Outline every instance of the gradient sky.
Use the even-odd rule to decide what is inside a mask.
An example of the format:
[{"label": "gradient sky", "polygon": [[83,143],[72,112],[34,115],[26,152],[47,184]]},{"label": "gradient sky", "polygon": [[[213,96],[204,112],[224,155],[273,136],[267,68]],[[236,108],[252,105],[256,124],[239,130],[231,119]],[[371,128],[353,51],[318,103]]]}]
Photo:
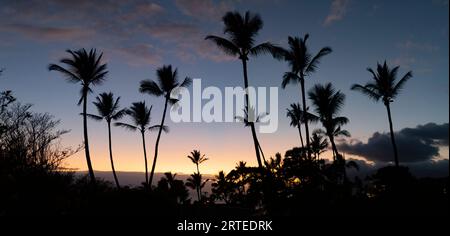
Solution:
[{"label": "gradient sky", "polygon": [[[82,142],[82,121],[79,115],[81,107],[76,106],[80,87],[66,82],[59,73],[47,71],[47,66],[65,56],[65,49],[94,48],[103,51],[109,69],[108,80],[104,85],[93,88],[94,92],[89,98],[91,102],[99,92],[110,91],[122,97],[121,106],[127,106],[133,102],[143,100],[153,105],[152,119],[155,125],[160,119],[163,103],[162,99],[138,93],[139,80],[155,78],[155,69],[165,63],[178,67],[180,77],[202,78],[202,86],[243,86],[240,62],[224,55],[213,45],[203,40],[207,34],[222,34],[221,16],[228,10],[259,12],[265,24],[257,39],[261,42],[269,40],[282,46],[286,45],[288,35],[299,36],[310,33],[309,44],[314,53],[324,46],[333,47],[333,53],[322,60],[317,73],[308,78],[307,89],[315,83],[331,82],[348,96],[342,113],[352,121],[347,127],[354,139],[365,141],[375,132],[388,132],[388,125],[384,106],[373,102],[350,89],[352,83],[364,83],[371,78],[366,68],[386,59],[390,64],[399,65],[401,75],[412,69],[414,75],[399,98],[392,105],[395,130],[432,122],[440,124],[449,122],[449,11],[448,0],[415,1],[361,1],[343,0],[321,1],[253,0],[244,1],[236,0],[223,1],[193,0],[147,1],[143,0],[123,1],[59,0],[37,1],[0,0],[0,68],[5,68],[1,82],[1,90],[10,89],[21,102],[34,104],[33,110],[52,114],[61,121],[61,128],[72,130],[63,139],[62,145],[76,146]],[[188,123],[172,124],[169,118],[170,133],[162,136],[157,171],[192,172],[195,168],[185,156],[194,149],[199,149],[210,158],[201,168],[208,173],[231,169],[240,159],[256,165],[250,131],[241,124]],[[276,133],[258,135],[265,154],[270,156],[298,145],[298,134],[285,117],[285,109],[299,98],[299,86],[289,86],[286,90],[279,89],[279,127]],[[116,169],[126,171],[143,171],[143,158],[140,135],[114,127],[113,132],[113,144]],[[250,84],[254,86],[280,86],[282,74],[289,69],[287,65],[268,56],[250,59],[249,66]],[[89,125],[91,148],[94,169],[109,170],[106,124],[90,121]],[[83,151],[67,160],[67,166],[82,170],[86,169]],[[156,133],[147,134],[148,159],[153,158],[153,149]],[[442,157],[448,159],[448,145],[443,152]],[[94,113],[92,104],[88,110]]]}]

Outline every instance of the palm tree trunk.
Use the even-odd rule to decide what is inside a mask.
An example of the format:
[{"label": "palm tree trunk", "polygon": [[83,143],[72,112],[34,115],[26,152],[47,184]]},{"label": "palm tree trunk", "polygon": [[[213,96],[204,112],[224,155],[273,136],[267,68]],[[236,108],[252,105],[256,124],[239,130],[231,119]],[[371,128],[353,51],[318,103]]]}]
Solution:
[{"label": "palm tree trunk", "polygon": [[336,161],[336,159],[339,154],[335,143],[334,138],[332,135],[329,135],[329,138],[332,145],[333,155],[333,161]]},{"label": "palm tree trunk", "polygon": [[298,123],[297,127],[298,127],[299,134],[301,143],[301,146],[304,150],[304,144],[301,131],[301,123]]},{"label": "palm tree trunk", "polygon": [[154,156],[153,163],[150,176],[150,183],[149,181],[150,186],[151,186],[154,175],[155,168],[158,154],[158,151],[159,143],[162,131],[164,124],[166,113],[168,105],[169,98],[167,97],[166,97],[163,114],[161,121],[160,127],[158,133],[157,140],[156,138],[155,151]]},{"label": "palm tree trunk", "polygon": [[199,168],[199,165],[200,164],[196,163],[197,171],[197,172],[200,176]]},{"label": "palm tree trunk", "polygon": [[89,174],[91,183],[95,185],[96,181],[94,172],[91,161],[89,149],[88,133],[87,120],[87,99],[88,87],[83,87],[83,118],[84,138],[84,142],[85,154],[88,167]]},{"label": "palm tree trunk", "polygon": [[145,131],[143,130],[141,130],[141,133],[143,145],[144,156],[145,166],[145,182],[148,188],[149,185],[148,172],[147,156],[146,152],[145,135]]},{"label": "palm tree trunk", "polygon": [[[262,163],[259,149],[258,145],[258,141],[254,124],[253,120],[252,122],[251,120],[250,124],[252,135],[253,140],[256,154],[256,157],[258,162],[258,166],[261,168],[262,168]],[[247,66],[247,61],[244,57],[242,60],[244,79],[244,84],[246,92],[245,94],[245,98],[247,109],[247,113],[248,113],[251,106],[250,106],[249,102],[249,97],[247,92],[247,88],[249,87],[248,83]]]},{"label": "palm tree trunk", "polygon": [[119,190],[120,188],[120,187],[117,175],[116,174],[113,160],[112,147],[111,130],[110,121],[108,121],[108,132],[109,144],[109,148],[110,160],[113,174],[116,185]]},{"label": "palm tree trunk", "polygon": [[[310,149],[309,130],[308,121],[308,117],[309,116],[305,115],[304,119],[305,119],[304,125],[305,124],[306,143],[308,157],[310,160],[311,154]],[[302,74],[300,78],[302,97],[302,102],[303,110],[305,113],[306,114],[307,110],[305,94],[305,84],[303,75]]]},{"label": "palm tree trunk", "polygon": [[264,153],[261,146],[259,142],[258,141],[258,146],[261,154],[262,156],[263,162],[266,163],[266,161]]},{"label": "palm tree trunk", "polygon": [[394,152],[394,156],[395,166],[398,167],[399,167],[399,163],[398,154],[397,148],[394,135],[393,124],[391,114],[390,107],[389,103],[385,103],[387,110],[389,123],[390,131],[391,140]]}]

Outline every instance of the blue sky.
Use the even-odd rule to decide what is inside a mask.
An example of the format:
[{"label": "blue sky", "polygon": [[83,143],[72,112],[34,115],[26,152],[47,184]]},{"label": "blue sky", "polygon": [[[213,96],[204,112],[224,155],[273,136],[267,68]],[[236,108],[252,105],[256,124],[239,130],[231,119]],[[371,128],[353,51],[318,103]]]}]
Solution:
[{"label": "blue sky", "polygon": [[[240,62],[224,55],[215,47],[202,39],[207,35],[222,33],[221,17],[227,10],[250,10],[261,15],[265,25],[256,39],[261,42],[268,40],[285,47],[289,35],[302,37],[306,33],[310,34],[309,45],[314,53],[324,46],[333,47],[333,53],[323,59],[317,72],[307,79],[307,89],[318,83],[330,82],[348,96],[342,114],[351,120],[347,128],[354,139],[365,141],[375,132],[388,132],[388,127],[385,109],[382,104],[377,104],[349,89],[353,83],[364,83],[370,79],[366,67],[375,67],[377,62],[387,60],[390,65],[399,65],[401,75],[412,69],[414,75],[399,98],[392,105],[395,130],[433,122],[437,124],[449,123],[449,24],[449,11],[448,0],[415,1],[366,1],[344,0],[322,1],[252,0],[246,1],[232,0],[226,1],[194,0],[146,1],[142,0],[124,1],[55,1],[16,1],[0,0],[0,68],[5,68],[1,81],[1,90],[10,89],[21,102],[34,104],[34,110],[50,113],[62,121],[62,128],[73,130],[62,142],[66,145],[77,146],[82,140],[80,109],[77,105],[80,87],[65,82],[59,74],[47,71],[47,65],[65,56],[64,50],[95,47],[103,52],[109,69],[108,81],[103,85],[95,88],[90,101],[100,92],[111,91],[122,97],[122,105],[127,106],[135,101],[144,100],[153,105],[153,122],[159,121],[162,110],[163,100],[138,93],[139,80],[155,78],[155,69],[164,64],[171,64],[179,69],[180,76],[201,77],[203,86],[243,86]],[[212,172],[233,167],[239,159],[254,163],[249,130],[238,124],[171,124],[171,133],[164,136],[159,167],[161,171],[169,170],[188,171],[191,166],[185,156],[193,149],[200,149],[212,158],[205,166]],[[289,86],[286,90],[279,89],[279,110],[280,124],[277,133],[260,135],[263,148],[270,155],[285,151],[298,143],[297,131],[289,127],[284,110],[299,99],[299,86]],[[254,86],[280,86],[282,74],[288,69],[287,65],[268,56],[250,59],[249,68],[250,84]],[[118,166],[126,170],[137,170],[141,164],[140,141],[137,134],[115,129],[113,135],[117,143],[116,151]],[[106,156],[105,124],[90,122],[90,134],[93,145],[94,168],[105,170],[109,168]],[[79,155],[68,162],[71,166],[84,169],[83,157]],[[150,134],[147,146],[153,146],[154,134]]]}]

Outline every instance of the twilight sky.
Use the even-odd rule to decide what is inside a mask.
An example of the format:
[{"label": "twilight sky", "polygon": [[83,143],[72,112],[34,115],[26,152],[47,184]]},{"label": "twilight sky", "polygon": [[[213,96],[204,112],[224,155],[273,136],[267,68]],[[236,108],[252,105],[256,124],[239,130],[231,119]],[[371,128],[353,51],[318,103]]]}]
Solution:
[{"label": "twilight sky", "polygon": [[[333,47],[333,53],[323,58],[318,70],[307,82],[308,90],[315,83],[331,82],[348,96],[342,114],[351,120],[346,129],[351,132],[353,138],[341,146],[346,153],[364,156],[373,161],[386,161],[385,155],[391,155],[391,147],[383,141],[388,128],[385,108],[381,103],[377,104],[349,89],[353,83],[364,83],[371,78],[366,68],[386,59],[390,64],[399,65],[401,75],[412,69],[414,75],[396,101],[392,104],[394,128],[399,131],[400,141],[404,137],[405,148],[400,147],[400,159],[413,163],[448,158],[449,84],[449,0],[411,1],[370,1],[336,0],[329,1],[243,0],[214,1],[210,0],[129,1],[55,0],[42,1],[0,0],[0,67],[5,69],[1,79],[1,90],[10,89],[21,102],[34,104],[34,111],[49,112],[61,121],[61,128],[72,130],[63,139],[63,145],[76,146],[82,142],[82,120],[79,114],[82,108],[77,106],[80,86],[67,83],[59,73],[47,71],[47,65],[65,56],[65,50],[94,47],[103,52],[109,69],[108,80],[104,85],[92,89],[91,102],[99,92],[110,91],[121,97],[121,105],[125,107],[136,101],[144,100],[153,106],[153,124],[159,122],[164,100],[138,93],[139,80],[155,78],[155,69],[164,64],[171,64],[178,68],[180,77],[202,78],[202,86],[216,86],[223,90],[225,86],[243,86],[241,63],[223,54],[213,45],[202,39],[209,34],[222,34],[221,16],[228,10],[250,10],[261,15],[265,25],[256,39],[261,42],[269,40],[282,46],[286,45],[288,35],[303,37],[305,33],[310,33],[309,46],[315,53],[323,46]],[[162,136],[157,171],[192,172],[194,167],[185,156],[194,149],[199,149],[210,158],[201,168],[208,174],[222,170],[229,171],[240,159],[256,165],[250,130],[239,123],[188,123],[174,124],[168,119],[171,132]],[[259,135],[262,147],[268,157],[299,144],[297,129],[290,128],[284,112],[290,103],[299,101],[299,86],[289,86],[286,90],[279,89],[279,127],[276,133]],[[140,135],[114,127],[113,132],[113,144],[116,169],[126,171],[143,171],[143,158]],[[250,84],[254,86],[280,86],[282,74],[289,69],[287,65],[268,56],[250,59],[249,66]],[[109,170],[106,124],[90,121],[89,128],[94,170]],[[68,167],[86,169],[83,151],[67,160]],[[147,138],[148,157],[152,158],[156,133],[148,133]],[[369,150],[382,150],[375,154]],[[424,151],[421,157],[413,156]],[[94,113],[92,104],[89,110]]]}]

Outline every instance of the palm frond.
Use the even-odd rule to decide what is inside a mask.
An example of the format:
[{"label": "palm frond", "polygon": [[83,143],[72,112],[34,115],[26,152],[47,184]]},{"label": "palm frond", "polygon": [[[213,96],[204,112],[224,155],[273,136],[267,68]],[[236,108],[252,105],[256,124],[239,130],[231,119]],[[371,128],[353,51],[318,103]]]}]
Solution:
[{"label": "palm frond", "polygon": [[[96,115],[92,114],[88,114],[87,112],[86,116],[94,120],[99,121],[103,119],[103,117]],[[82,113],[79,114],[82,115]]]},{"label": "palm frond", "polygon": [[221,50],[227,54],[232,56],[236,56],[239,55],[239,48],[232,42],[224,38],[217,36],[211,35],[209,35],[205,37],[205,40],[210,40],[214,42]]},{"label": "palm frond", "polygon": [[413,76],[411,71],[410,71],[406,73],[402,78],[395,86],[393,89],[392,93],[393,97],[391,98],[394,98],[400,93],[403,88],[405,83],[410,79],[413,77],[411,76]]},{"label": "palm frond", "polygon": [[274,58],[279,59],[285,58],[284,57],[285,53],[284,49],[273,44],[269,42],[264,42],[266,43],[262,43],[254,47],[249,50],[249,54],[253,56],[257,56],[263,54],[271,54]]},{"label": "palm frond", "polygon": [[295,83],[299,81],[300,79],[298,75],[296,73],[292,72],[285,72],[283,76],[282,85],[283,90],[289,83]]},{"label": "palm frond", "polygon": [[162,96],[164,93],[162,89],[160,88],[156,82],[149,80],[144,80],[140,82],[140,86],[139,91],[142,93],[147,93],[151,95],[158,96]]},{"label": "palm frond", "polygon": [[117,122],[113,124],[118,127],[122,127],[129,130],[134,131],[138,128],[137,127],[132,125],[120,122]]},{"label": "palm frond", "polygon": [[[317,67],[320,62],[320,59],[324,56],[330,54],[332,51],[333,50],[329,47],[325,47],[321,49],[318,54],[313,57],[309,63],[305,70],[306,73],[312,73],[316,71]],[[306,37],[305,40],[306,42]]]},{"label": "palm frond", "polygon": [[382,96],[374,91],[374,90],[367,88],[367,86],[363,86],[358,84],[354,84],[353,86],[352,84],[351,90],[358,91],[370,98],[376,101],[378,101],[381,97]]},{"label": "palm frond", "polygon": [[66,69],[58,65],[54,64],[50,64],[48,67],[48,70],[51,71],[56,71],[60,72],[64,74],[67,81],[71,83],[77,83],[81,81],[81,78],[77,75]]},{"label": "palm frond", "polygon": [[[158,129],[162,126],[158,125],[156,125],[149,127],[148,130],[153,131],[160,130]],[[168,133],[170,131],[168,126],[164,125],[162,127],[162,131],[165,131],[163,132]]]}]

